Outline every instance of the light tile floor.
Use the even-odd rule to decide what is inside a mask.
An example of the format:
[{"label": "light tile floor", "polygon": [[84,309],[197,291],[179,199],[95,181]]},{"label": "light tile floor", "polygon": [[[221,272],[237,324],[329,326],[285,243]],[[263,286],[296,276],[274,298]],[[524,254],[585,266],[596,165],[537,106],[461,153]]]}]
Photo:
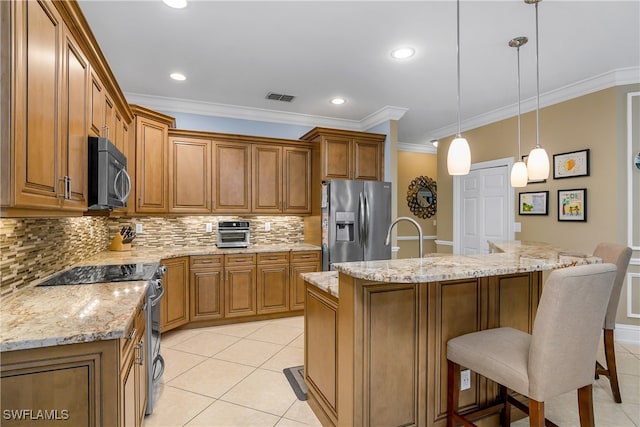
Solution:
[{"label": "light tile floor", "polygon": [[[204,328],[172,331],[163,335],[162,353],[166,363],[159,399],[153,414],[145,418],[145,426],[199,426],[203,427],[236,426],[276,426],[281,427],[320,426],[319,422],[307,404],[297,399],[282,371],[285,368],[304,364],[303,317],[297,317]],[[608,380],[604,378],[594,381],[594,409],[597,427],[640,427],[640,344],[616,343],[616,353],[623,404],[613,403]],[[571,392],[545,403],[547,417],[561,426],[579,426],[576,392]],[[529,426],[526,418],[511,424],[520,427]],[[603,362],[602,349],[598,358]]]}]

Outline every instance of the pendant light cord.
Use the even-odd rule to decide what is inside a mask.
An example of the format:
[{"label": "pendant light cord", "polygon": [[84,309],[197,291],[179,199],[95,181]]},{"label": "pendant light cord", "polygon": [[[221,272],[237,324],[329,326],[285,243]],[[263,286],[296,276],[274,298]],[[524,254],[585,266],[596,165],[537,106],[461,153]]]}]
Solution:
[{"label": "pendant light cord", "polygon": [[518,136],[518,162],[522,158],[521,153],[521,109],[520,105],[521,101],[521,97],[520,74],[520,44],[517,47],[517,76],[518,98],[518,105],[517,112],[518,116],[517,120]]},{"label": "pendant light cord", "polygon": [[457,137],[460,138],[461,136],[461,104],[460,95],[461,91],[460,78],[460,0],[457,0],[457,122],[458,128]]},{"label": "pendant light cord", "polygon": [[536,103],[537,101],[536,116],[536,148],[541,148],[540,143],[540,118],[539,120],[540,112],[540,93],[539,60],[539,52],[538,45],[539,47],[538,14],[538,2],[535,3],[536,25],[536,74],[537,94]]}]

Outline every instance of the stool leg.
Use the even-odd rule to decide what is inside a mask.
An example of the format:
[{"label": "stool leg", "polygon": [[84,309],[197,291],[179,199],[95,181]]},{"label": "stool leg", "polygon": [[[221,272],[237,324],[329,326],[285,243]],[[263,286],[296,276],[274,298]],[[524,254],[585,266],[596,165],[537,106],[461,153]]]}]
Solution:
[{"label": "stool leg", "polygon": [[604,346],[607,369],[613,396],[616,403],[622,403],[618,380],[615,355],[614,336],[614,330],[610,329],[604,329]]},{"label": "stool leg", "polygon": [[511,405],[508,398],[509,392],[506,386],[500,384],[500,393],[501,399],[504,405],[501,414],[501,426],[507,427],[510,426],[511,420],[510,422],[511,416]]},{"label": "stool leg", "polygon": [[530,398],[529,401],[529,423],[530,427],[544,427],[545,425],[544,406],[544,402],[540,402]]},{"label": "stool leg", "polygon": [[458,364],[448,360],[447,361],[447,427],[454,427],[456,424],[454,418],[454,413],[458,410],[460,382],[460,368]]},{"label": "stool leg", "polygon": [[580,427],[594,427],[595,425],[593,406],[592,386],[590,383],[589,385],[582,387],[578,389],[578,403],[579,409]]}]

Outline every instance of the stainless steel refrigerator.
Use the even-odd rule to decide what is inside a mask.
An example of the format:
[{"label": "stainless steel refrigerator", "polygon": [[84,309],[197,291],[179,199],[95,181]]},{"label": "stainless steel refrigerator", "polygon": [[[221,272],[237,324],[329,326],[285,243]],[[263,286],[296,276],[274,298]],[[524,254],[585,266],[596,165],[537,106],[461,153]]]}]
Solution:
[{"label": "stainless steel refrigerator", "polygon": [[322,254],[324,271],[331,270],[334,263],[357,261],[391,259],[391,247],[384,244],[388,228],[391,222],[391,183],[379,181],[345,180],[331,180],[323,184],[322,201]]}]

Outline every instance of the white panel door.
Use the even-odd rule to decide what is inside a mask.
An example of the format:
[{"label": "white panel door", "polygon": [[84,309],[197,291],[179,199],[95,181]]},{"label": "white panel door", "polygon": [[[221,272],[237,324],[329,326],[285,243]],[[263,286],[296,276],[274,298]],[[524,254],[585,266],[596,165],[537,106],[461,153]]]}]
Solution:
[{"label": "white panel door", "polygon": [[461,228],[460,253],[464,255],[489,253],[488,241],[502,241],[512,239],[509,224],[511,220],[510,201],[509,170],[508,166],[500,166],[472,170],[468,175],[461,177],[461,201],[459,205],[462,210],[460,217],[462,221]]}]

